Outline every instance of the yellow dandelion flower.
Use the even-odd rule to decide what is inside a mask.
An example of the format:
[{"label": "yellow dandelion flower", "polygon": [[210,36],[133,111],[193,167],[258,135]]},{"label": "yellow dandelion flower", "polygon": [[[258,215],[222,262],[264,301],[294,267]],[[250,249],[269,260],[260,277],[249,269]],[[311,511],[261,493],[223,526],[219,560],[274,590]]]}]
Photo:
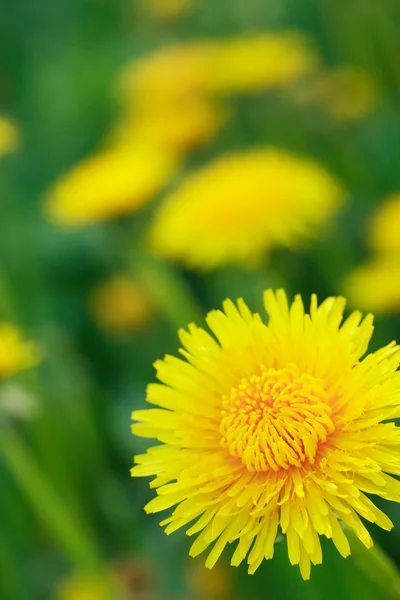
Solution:
[{"label": "yellow dandelion flower", "polygon": [[396,252],[400,254],[400,238],[399,234],[400,228],[400,192],[396,192],[388,197],[376,211],[372,218],[370,226],[370,243],[372,248],[380,252]]},{"label": "yellow dandelion flower", "polygon": [[129,108],[136,106],[147,108],[152,107],[157,108],[168,103],[173,103],[183,98],[192,98],[207,91],[216,44],[217,43],[206,39],[184,44],[161,47],[153,52],[129,63],[124,67],[117,83],[117,92],[121,99]]},{"label": "yellow dandelion flower", "polygon": [[210,140],[215,136],[223,121],[223,115],[221,110],[207,99],[200,97],[174,103],[147,108],[143,107],[139,112],[129,115],[121,120],[114,133],[114,139],[123,143],[128,143],[140,139],[155,147],[179,153],[190,150]]},{"label": "yellow dandelion flower", "polygon": [[354,312],[343,322],[344,298],[328,298],[318,306],[316,295],[312,296],[310,310],[306,313],[300,295],[290,306],[284,291],[273,292],[269,289],[265,294],[265,306],[270,318],[266,325],[258,314],[253,314],[242,300],[224,302],[223,311],[211,311],[205,320],[213,335],[192,324],[180,333],[182,360],[168,355],[155,363],[159,383],[149,385],[147,401],[158,408],[133,411],[133,434],[157,439],[161,444],[136,457],[132,476],[155,476],[150,486],[157,489],[157,496],[146,505],[146,512],[153,513],[174,508],[171,515],[161,522],[167,534],[189,525],[186,534],[197,536],[189,552],[194,557],[211,547],[205,566],[212,568],[227,544],[236,543],[231,562],[235,567],[247,558],[249,573],[254,573],[264,560],[273,558],[275,538],[279,532],[285,535],[290,563],[299,566],[304,580],[310,577],[310,564],[322,563],[320,535],[329,538],[343,557],[351,552],[340,522],[347,524],[368,549],[374,544],[360,517],[390,531],[392,522],[365,494],[373,494],[395,502],[400,502],[400,482],[391,475],[400,475],[400,431],[392,420],[400,415],[400,348],[393,343],[363,358],[373,331],[373,317]]},{"label": "yellow dandelion flower", "polygon": [[133,331],[144,328],[150,321],[154,313],[154,307],[152,302],[145,290],[132,279],[123,275],[116,275],[98,284],[92,292],[90,299],[90,305],[91,311],[96,321],[102,328],[110,331],[123,332],[128,330]]},{"label": "yellow dandelion flower", "polygon": [[150,232],[150,243],[153,249],[162,256],[182,261],[191,266],[206,268],[216,267],[227,263],[248,262],[259,260],[265,252],[274,245],[292,246],[301,238],[311,233],[330,218],[342,199],[343,193],[339,186],[329,173],[312,160],[293,156],[282,150],[266,148],[244,153],[226,155],[189,176],[176,191],[167,197],[156,214]]},{"label": "yellow dandelion flower", "polygon": [[270,88],[278,88],[286,85],[315,70],[319,64],[318,56],[312,48],[307,38],[296,32],[280,32],[278,33],[266,33],[223,40],[215,52],[212,61],[212,72],[209,79],[210,90],[218,92],[242,92]]},{"label": "yellow dandelion flower", "polygon": [[148,202],[162,189],[177,167],[176,157],[159,149],[137,143],[133,145],[117,147],[87,158],[58,180],[49,191],[45,200],[44,209],[50,219],[62,226],[73,227],[83,226],[124,215],[139,209]]},{"label": "yellow dandelion flower", "polygon": [[361,309],[373,311],[377,313],[392,313],[400,311],[400,254],[398,255],[378,256],[368,263],[359,267],[349,274],[344,283],[344,289],[349,299],[354,306],[359,306]]},{"label": "yellow dandelion flower", "polygon": [[0,381],[5,378],[18,372],[32,367],[38,364],[41,358],[41,352],[39,346],[34,342],[24,340],[19,329],[13,325],[8,323],[0,323]]},{"label": "yellow dandelion flower", "polygon": [[319,64],[319,58],[306,38],[297,32],[282,32],[278,33],[268,33],[216,40],[206,39],[186,44],[163,47],[146,56],[127,65],[122,72],[118,84],[119,95],[128,106],[140,104],[144,106],[153,105],[158,106],[162,103],[173,102],[178,98],[185,98],[207,93],[230,93],[282,87],[316,70]]},{"label": "yellow dandelion flower", "polygon": [[0,115],[0,156],[7,154],[13,151],[18,147],[19,143],[19,133],[16,125],[9,119],[5,117]]},{"label": "yellow dandelion flower", "polygon": [[140,8],[143,14],[162,20],[172,21],[180,18],[184,16],[194,8],[196,4],[195,0],[142,0]]},{"label": "yellow dandelion flower", "polygon": [[355,121],[363,118],[373,111],[377,101],[377,91],[373,81],[369,74],[361,69],[349,66],[345,66],[322,72],[313,80],[309,81],[301,87],[290,91],[291,98],[299,103],[316,105],[336,119],[347,121]]}]

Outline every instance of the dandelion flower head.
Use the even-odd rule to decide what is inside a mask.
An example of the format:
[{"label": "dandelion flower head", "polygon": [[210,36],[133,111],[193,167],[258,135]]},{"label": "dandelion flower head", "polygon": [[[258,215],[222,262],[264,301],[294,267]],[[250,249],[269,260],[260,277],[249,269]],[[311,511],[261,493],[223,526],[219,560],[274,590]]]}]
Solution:
[{"label": "dandelion flower head", "polygon": [[150,231],[150,245],[161,256],[181,261],[190,266],[202,268],[211,268],[230,263],[246,263],[258,261],[268,249],[275,245],[292,246],[308,236],[330,219],[343,200],[343,191],[333,177],[322,167],[311,159],[296,157],[283,150],[263,148],[244,153],[239,153],[223,156],[188,176],[178,188],[166,197],[156,213]]},{"label": "dandelion flower head", "polygon": [[167,182],[177,167],[176,156],[156,148],[137,143],[111,148],[84,160],[60,178],[49,191],[45,200],[44,208],[49,218],[57,224],[67,227],[75,227],[84,226],[121,216],[138,210],[155,196]]},{"label": "dandelion flower head", "polygon": [[299,295],[290,306],[284,291],[265,291],[265,306],[270,319],[267,325],[240,300],[235,304],[227,299],[222,310],[212,311],[206,318],[211,334],[193,324],[180,332],[182,358],[167,356],[155,363],[159,383],[149,385],[147,401],[157,408],[133,411],[133,434],[158,440],[160,444],[135,458],[132,476],[154,476],[150,486],[157,489],[157,496],[146,505],[146,512],[170,511],[162,523],[167,534],[184,527],[188,535],[196,536],[190,550],[191,557],[208,550],[206,566],[212,568],[228,543],[236,545],[230,563],[235,566],[247,559],[249,572],[254,573],[264,560],[273,558],[275,538],[279,532],[285,535],[290,563],[299,566],[304,580],[310,577],[310,565],[322,562],[320,535],[329,538],[343,557],[350,553],[349,544],[340,522],[346,523],[369,549],[373,543],[369,533],[359,516],[387,530],[393,528],[390,520],[368,497],[373,494],[389,500],[400,501],[400,482],[392,476],[400,475],[400,431],[392,420],[400,415],[400,349],[394,342],[364,357],[373,331],[372,317],[355,312],[343,321],[344,299],[329,297],[319,305],[313,295],[308,313]]},{"label": "dandelion flower head", "polygon": [[26,341],[17,327],[9,323],[0,323],[0,381],[5,378],[19,372],[32,367],[39,363],[41,358],[41,350],[36,342]]}]

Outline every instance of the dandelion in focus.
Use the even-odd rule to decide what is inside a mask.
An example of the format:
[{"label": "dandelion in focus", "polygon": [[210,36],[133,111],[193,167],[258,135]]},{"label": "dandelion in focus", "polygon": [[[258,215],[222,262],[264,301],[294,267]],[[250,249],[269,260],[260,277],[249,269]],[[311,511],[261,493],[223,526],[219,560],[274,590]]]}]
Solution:
[{"label": "dandelion in focus", "polygon": [[196,4],[195,0],[141,0],[140,8],[142,13],[150,17],[165,21],[173,21],[181,18],[185,16],[195,8]]},{"label": "dandelion in focus", "polygon": [[9,119],[1,115],[0,116],[0,157],[14,151],[18,147],[20,139],[18,130],[16,125]]},{"label": "dandelion in focus", "polygon": [[318,73],[314,78],[289,91],[291,98],[300,104],[318,107],[336,119],[343,121],[356,121],[362,119],[372,112],[377,102],[377,92],[375,84],[369,74],[361,69],[349,66],[344,66]]},{"label": "dandelion in focus", "polygon": [[152,199],[164,186],[177,168],[177,158],[171,154],[138,142],[136,144],[122,145],[85,159],[57,181],[48,192],[44,206],[47,216],[58,225],[69,227],[84,226],[125,215],[138,210]]},{"label": "dandelion in focus", "polygon": [[117,332],[136,331],[145,328],[149,323],[154,315],[154,307],[151,299],[144,289],[131,278],[123,275],[116,275],[100,283],[93,291],[90,298],[90,306],[92,314],[95,320],[101,328],[111,332]]},{"label": "dandelion in focus", "polygon": [[370,225],[369,241],[372,248],[381,253],[396,253],[400,256],[400,192],[396,192],[388,197],[379,207],[373,215]]},{"label": "dandelion in focus", "polygon": [[0,323],[0,381],[7,377],[19,372],[35,366],[41,361],[41,351],[38,344],[34,342],[25,340],[17,327],[8,323]]},{"label": "dandelion in focus", "polygon": [[344,289],[353,305],[358,306],[363,309],[372,310],[377,313],[392,313],[400,311],[400,255],[395,256],[378,256],[366,264],[359,267],[349,274],[344,283]]},{"label": "dandelion in focus", "polygon": [[167,356],[155,363],[159,383],[149,385],[147,400],[157,408],[133,411],[133,433],[141,437],[157,439],[161,444],[136,457],[132,476],[155,476],[150,485],[157,490],[157,496],[146,505],[146,513],[174,510],[161,524],[168,534],[184,526],[187,535],[197,535],[189,554],[195,556],[210,548],[205,566],[213,568],[227,544],[237,543],[230,563],[236,566],[246,559],[250,573],[254,573],[264,560],[272,558],[278,531],[285,535],[290,563],[299,566],[304,579],[310,578],[310,565],[322,563],[320,536],[330,538],[342,557],[350,554],[350,547],[340,522],[350,527],[368,549],[374,544],[360,517],[390,531],[392,522],[365,494],[373,494],[392,501],[400,502],[400,483],[394,476],[400,475],[400,431],[392,420],[400,416],[400,349],[394,342],[363,358],[373,332],[372,315],[363,318],[357,310],[343,322],[344,298],[328,298],[318,305],[316,295],[312,296],[310,310],[306,312],[300,295],[290,305],[284,292],[267,290],[264,299],[269,321],[267,325],[240,300],[235,304],[227,299],[222,310],[210,312],[205,320],[213,335],[193,324],[179,332],[183,359]]},{"label": "dandelion in focus", "polygon": [[311,235],[331,218],[343,199],[343,191],[333,177],[317,163],[310,159],[296,157],[282,150],[266,148],[224,156],[190,175],[179,187],[166,198],[156,214],[150,230],[150,243],[155,252],[165,257],[181,261],[190,266],[202,268],[211,268],[230,263],[249,263],[259,261],[267,250],[276,245],[294,246],[303,238]]}]

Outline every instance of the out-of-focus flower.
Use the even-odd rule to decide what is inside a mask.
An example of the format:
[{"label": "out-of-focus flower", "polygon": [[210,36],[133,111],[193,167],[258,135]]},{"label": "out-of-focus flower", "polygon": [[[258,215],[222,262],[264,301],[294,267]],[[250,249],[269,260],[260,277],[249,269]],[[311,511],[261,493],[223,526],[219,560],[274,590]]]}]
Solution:
[{"label": "out-of-focus flower", "polygon": [[400,192],[396,192],[388,197],[379,207],[373,215],[370,226],[370,244],[373,249],[379,252],[386,253],[396,253],[400,255]]},{"label": "out-of-focus flower", "polygon": [[279,33],[268,33],[216,40],[202,40],[186,44],[164,47],[127,65],[121,75],[118,88],[121,96],[127,106],[142,105],[146,106],[175,101],[179,98],[186,98],[208,93],[230,93],[282,87],[315,70],[319,63],[318,57],[305,37],[295,32],[283,32]]},{"label": "out-of-focus flower", "polygon": [[[134,558],[110,566],[110,571],[108,574],[109,582],[115,591],[119,593],[118,600],[156,600],[154,588],[154,581],[151,576],[146,565],[139,560]],[[100,579],[81,574],[73,574],[63,581],[55,597],[55,600],[115,600],[114,596],[110,597],[109,593],[105,588],[104,581]]]},{"label": "out-of-focus flower", "polygon": [[198,535],[190,549],[190,556],[196,556],[211,547],[205,566],[213,568],[227,544],[237,542],[231,563],[235,567],[247,558],[250,574],[274,554],[274,543],[279,530],[285,535],[290,563],[299,566],[304,580],[310,577],[310,565],[322,563],[320,536],[330,538],[342,556],[350,555],[350,546],[339,521],[348,525],[368,549],[374,544],[359,516],[387,530],[393,528],[390,520],[364,492],[400,502],[400,482],[391,475],[400,476],[400,430],[392,420],[400,416],[400,349],[394,342],[363,358],[373,331],[373,317],[354,312],[343,322],[344,298],[328,298],[318,306],[316,295],[312,296],[310,310],[306,313],[300,295],[290,305],[284,292],[267,290],[264,298],[269,320],[268,326],[240,300],[235,304],[227,299],[223,311],[213,311],[205,318],[213,335],[193,324],[179,332],[184,359],[168,356],[154,363],[160,383],[148,386],[148,402],[157,408],[133,411],[133,434],[162,442],[136,458],[132,476],[155,476],[150,485],[158,494],[145,507],[146,512],[155,513],[173,508],[173,513],[161,522],[168,534],[183,527],[188,535]]},{"label": "out-of-focus flower", "polygon": [[127,276],[121,275],[119,276],[114,276],[109,279],[102,282],[94,289],[91,295],[90,302],[91,311],[96,321],[101,328],[110,331],[123,332],[142,329],[148,324],[154,314],[154,307],[151,299],[142,287]]},{"label": "out-of-focus flower", "polygon": [[0,157],[13,151],[18,147],[20,139],[18,130],[16,125],[9,119],[5,117],[0,115]]},{"label": "out-of-focus flower", "polygon": [[392,313],[400,311],[400,254],[397,255],[379,256],[367,263],[357,268],[349,274],[344,283],[344,290],[352,304],[366,310],[370,310],[379,313]]},{"label": "out-of-focus flower", "polygon": [[114,133],[114,138],[124,143],[128,143],[137,139],[144,140],[149,144],[157,148],[165,149],[180,153],[191,149],[206,142],[215,136],[223,120],[222,111],[208,99],[198,97],[171,104],[161,105],[157,107],[144,108],[137,113],[126,116],[118,125]]},{"label": "out-of-focus flower", "polygon": [[0,323],[0,381],[5,378],[18,372],[35,366],[40,362],[42,354],[38,344],[35,342],[25,340],[17,327],[8,323]]},{"label": "out-of-focus flower", "polygon": [[162,256],[182,261],[190,266],[210,268],[229,263],[258,261],[266,251],[275,245],[293,246],[302,238],[311,234],[330,218],[342,200],[343,192],[332,176],[313,160],[294,156],[282,150],[268,148],[224,156],[189,176],[176,191],[166,198],[156,214],[150,232],[150,243],[153,249]]},{"label": "out-of-focus flower", "polygon": [[301,104],[317,106],[335,118],[345,121],[354,121],[364,118],[374,109],[377,99],[377,92],[373,81],[369,74],[361,69],[349,66],[343,66],[332,70],[319,73],[315,78],[290,91],[291,98]]},{"label": "out-of-focus flower", "polygon": [[154,18],[167,21],[173,21],[184,16],[192,10],[196,5],[196,0],[141,0],[140,7],[141,13]]},{"label": "out-of-focus flower", "polygon": [[315,70],[318,66],[319,60],[317,55],[306,38],[297,32],[281,32],[245,36],[222,41],[215,52],[212,62],[212,71],[209,77],[209,84],[211,91],[228,93],[249,91],[272,88],[279,88],[286,85]]},{"label": "out-of-focus flower", "polygon": [[216,43],[208,40],[201,40],[184,44],[163,47],[145,56],[126,65],[122,72],[117,86],[120,97],[127,108],[131,109],[137,107],[147,109],[157,107],[185,99],[195,98],[207,92]]},{"label": "out-of-focus flower", "polygon": [[178,163],[175,155],[147,145],[137,140],[135,144],[123,145],[103,152],[84,160],[56,182],[47,194],[44,205],[45,211],[49,218],[61,226],[72,227],[83,226],[120,216],[137,210],[150,201],[163,187],[175,171]]}]

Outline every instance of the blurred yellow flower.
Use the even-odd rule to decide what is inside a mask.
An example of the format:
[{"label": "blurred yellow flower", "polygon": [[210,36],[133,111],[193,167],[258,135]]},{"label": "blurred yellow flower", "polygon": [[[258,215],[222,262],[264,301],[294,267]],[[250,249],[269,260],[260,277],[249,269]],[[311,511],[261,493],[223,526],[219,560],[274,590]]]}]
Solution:
[{"label": "blurred yellow flower", "polygon": [[168,181],[177,168],[177,158],[170,153],[142,144],[137,140],[136,144],[123,145],[102,152],[84,160],[57,181],[49,191],[45,200],[44,207],[48,217],[59,225],[70,227],[82,226],[113,218],[138,210],[155,196]]},{"label": "blurred yellow flower", "polygon": [[119,93],[126,105],[153,105],[158,106],[162,103],[173,102],[178,98],[188,98],[201,94],[229,93],[281,87],[315,70],[319,63],[319,58],[306,38],[297,32],[267,33],[222,39],[205,39],[185,44],[163,47],[127,65],[122,72],[118,86]]},{"label": "blurred yellow flower", "polygon": [[161,104],[157,107],[143,108],[136,113],[125,116],[118,125],[114,133],[114,138],[124,143],[137,139],[144,140],[149,144],[157,148],[165,149],[180,153],[191,149],[206,142],[215,136],[223,120],[223,112],[209,100],[199,97],[176,102],[172,104]]},{"label": "blurred yellow flower", "polygon": [[90,300],[90,307],[94,318],[100,327],[109,331],[123,332],[141,329],[145,327],[149,322],[154,314],[154,307],[150,297],[143,288],[127,276],[121,275],[115,275],[96,286],[91,295]]},{"label": "blurred yellow flower", "polygon": [[244,153],[226,155],[190,175],[179,188],[166,198],[156,214],[150,230],[150,244],[154,251],[163,256],[182,261],[190,266],[210,268],[230,263],[242,263],[258,261],[273,245],[293,246],[301,239],[312,234],[331,217],[343,199],[343,191],[331,175],[311,159],[296,157],[282,150],[266,148]]},{"label": "blurred yellow flower", "polygon": [[400,192],[396,192],[388,197],[376,210],[372,218],[370,226],[370,244],[373,249],[380,252],[389,253],[396,253],[400,254]]},{"label": "blurred yellow flower", "polygon": [[352,304],[365,310],[369,310],[379,313],[391,313],[400,311],[400,254],[395,255],[379,256],[359,267],[349,274],[344,283],[344,290]]},{"label": "blurred yellow flower", "polygon": [[5,117],[0,115],[0,156],[4,155],[15,150],[19,144],[19,133],[17,128],[15,124],[9,119]]},{"label": "blurred yellow flower", "polygon": [[184,16],[194,8],[196,4],[196,0],[141,0],[140,8],[142,13],[161,20],[173,20],[178,19]]},{"label": "blurred yellow flower", "polygon": [[317,106],[335,118],[344,121],[355,121],[363,118],[372,112],[376,104],[377,98],[377,92],[375,84],[369,74],[361,69],[349,66],[344,66],[317,74],[315,78],[310,80],[299,87],[289,91],[291,98],[298,103]]},{"label": "blurred yellow flower", "polygon": [[16,326],[8,323],[0,323],[0,381],[5,378],[18,372],[32,367],[38,364],[41,359],[41,351],[38,344],[34,342],[24,340],[20,331]]},{"label": "blurred yellow flower", "polygon": [[205,93],[209,89],[207,84],[212,67],[212,60],[216,43],[208,40],[201,40],[189,43],[162,47],[153,52],[129,63],[125,66],[117,83],[118,92],[124,104],[130,109],[137,107],[146,109],[150,107],[155,108],[184,99],[189,99]]},{"label": "blurred yellow flower", "polygon": [[206,322],[213,335],[193,324],[179,331],[182,358],[168,356],[154,363],[160,383],[149,384],[147,401],[156,408],[133,411],[133,434],[161,442],[135,458],[132,476],[153,476],[150,486],[158,493],[145,507],[146,513],[170,512],[161,524],[168,535],[181,528],[196,537],[188,554],[196,556],[209,549],[206,567],[213,568],[228,544],[236,543],[231,563],[234,567],[247,559],[249,573],[254,573],[264,561],[273,557],[276,537],[280,531],[285,535],[290,563],[299,566],[304,579],[309,579],[311,564],[322,563],[321,535],[329,538],[343,557],[350,555],[350,546],[340,523],[344,522],[369,549],[374,543],[360,516],[388,531],[393,527],[391,521],[366,495],[374,494],[387,500],[400,502],[400,430],[392,420],[400,416],[400,348],[394,342],[363,358],[373,332],[372,315],[363,318],[357,310],[343,322],[345,299],[329,297],[319,305],[314,294],[307,313],[299,294],[290,305],[284,291],[267,290],[263,298],[270,321],[266,325],[259,314],[253,314],[243,301],[225,301],[223,311],[215,310],[207,315]]},{"label": "blurred yellow flower", "polygon": [[308,39],[296,32],[279,32],[245,36],[236,38],[223,40],[215,51],[212,63],[212,71],[209,77],[209,85],[212,92],[242,92],[262,89],[282,87],[315,70],[319,64],[319,58],[310,45]]}]

